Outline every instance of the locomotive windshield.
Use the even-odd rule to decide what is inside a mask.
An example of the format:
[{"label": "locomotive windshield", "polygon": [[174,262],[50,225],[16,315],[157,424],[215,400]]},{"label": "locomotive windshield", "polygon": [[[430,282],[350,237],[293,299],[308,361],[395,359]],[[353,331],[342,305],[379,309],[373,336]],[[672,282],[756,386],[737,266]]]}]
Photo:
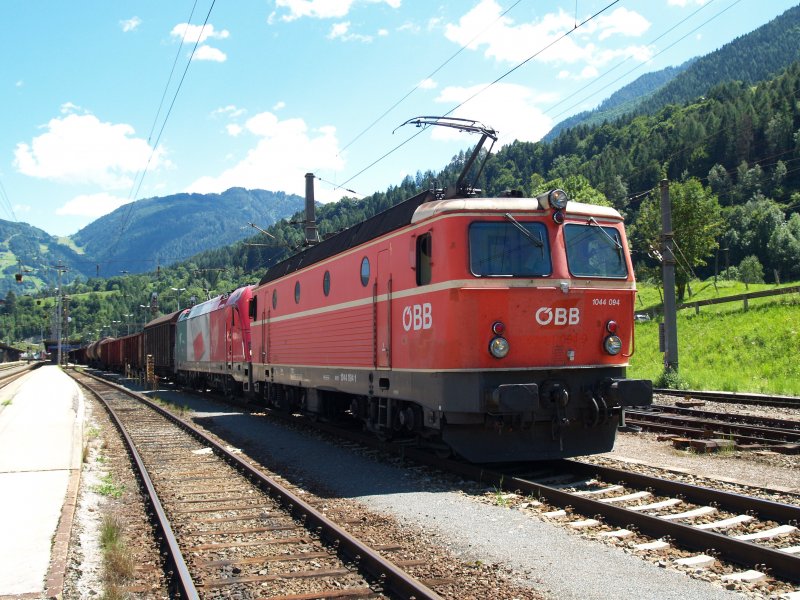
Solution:
[{"label": "locomotive windshield", "polygon": [[479,276],[533,277],[550,275],[552,271],[549,242],[544,224],[537,222],[519,222],[508,214],[509,222],[475,222],[470,225],[469,234],[470,266],[472,274]]},{"label": "locomotive windshield", "polygon": [[614,227],[603,227],[593,219],[587,224],[567,224],[564,229],[567,259],[570,272],[575,276],[586,277],[627,278],[627,266],[619,232]]}]

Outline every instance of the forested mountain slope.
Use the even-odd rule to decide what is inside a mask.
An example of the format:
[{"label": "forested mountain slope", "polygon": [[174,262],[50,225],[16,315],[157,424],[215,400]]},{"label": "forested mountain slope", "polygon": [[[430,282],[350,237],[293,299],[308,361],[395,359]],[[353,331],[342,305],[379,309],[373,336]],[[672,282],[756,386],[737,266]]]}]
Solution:
[{"label": "forested mountain slope", "polygon": [[[61,240],[29,224],[0,220],[0,298],[5,297],[6,293],[12,290],[18,294],[49,286],[54,286],[57,279],[57,273],[53,267],[61,263],[70,269],[63,274],[63,282],[67,283],[79,276],[88,274],[84,269],[88,266],[81,255],[65,240]],[[16,275],[22,275],[21,281],[17,282]]]},{"label": "forested mountain slope", "polygon": [[681,104],[692,101],[706,94],[708,90],[720,84],[735,81],[752,84],[774,76],[800,57],[800,6],[795,6],[763,26],[726,44],[719,49],[704,56],[693,59],[679,66],[644,75],[616,92],[595,109],[575,115],[557,124],[545,137],[545,141],[551,141],[560,133],[572,127],[583,125],[591,126],[614,120],[626,114],[654,114],[669,104]]},{"label": "forested mountain slope", "polygon": [[140,200],[130,205],[126,205],[95,221],[72,236],[73,241],[99,264],[109,264],[110,273],[99,273],[108,276],[123,270],[133,273],[152,271],[159,265],[167,265],[190,257],[202,251],[228,245],[251,235],[254,230],[247,224],[251,222],[263,228],[300,210],[305,202],[302,197],[281,192],[232,188],[220,194],[181,194]]}]

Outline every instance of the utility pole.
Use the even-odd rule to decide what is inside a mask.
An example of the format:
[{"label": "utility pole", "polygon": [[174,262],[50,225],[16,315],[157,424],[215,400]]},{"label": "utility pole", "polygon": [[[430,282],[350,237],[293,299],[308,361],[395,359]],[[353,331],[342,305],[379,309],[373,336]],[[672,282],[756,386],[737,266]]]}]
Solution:
[{"label": "utility pole", "polygon": [[675,268],[676,262],[673,250],[673,241],[674,235],[672,230],[671,203],[669,192],[669,179],[662,179],[660,183],[662,223],[662,238],[663,242],[662,255],[662,272],[664,295],[664,364],[666,370],[678,371],[678,353],[675,284]]},{"label": "utility pole", "polygon": [[58,276],[58,285],[56,325],[57,339],[57,363],[60,367],[62,363],[62,340],[63,326],[62,303],[62,297],[63,293],[62,288],[62,274],[68,270],[64,265],[59,262],[54,268],[57,270]]}]

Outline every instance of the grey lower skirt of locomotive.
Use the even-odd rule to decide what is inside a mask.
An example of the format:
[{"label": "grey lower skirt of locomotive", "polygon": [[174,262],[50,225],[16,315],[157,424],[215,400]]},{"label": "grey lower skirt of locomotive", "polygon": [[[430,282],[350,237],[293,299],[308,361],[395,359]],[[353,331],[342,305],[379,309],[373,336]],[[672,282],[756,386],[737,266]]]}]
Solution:
[{"label": "grey lower skirt of locomotive", "polygon": [[[421,373],[393,372],[391,382],[380,378],[371,383],[367,394],[356,382],[347,390],[327,391],[321,381],[307,389],[298,405],[309,412],[331,416],[345,411],[363,422],[366,428],[383,437],[413,436],[435,448],[448,448],[455,454],[475,463],[547,460],[607,452],[613,448],[618,425],[624,420],[624,407],[648,405],[652,403],[652,381],[624,378],[624,368],[608,367],[604,368],[528,371],[434,372]],[[305,372],[313,380],[321,374]]]},{"label": "grey lower skirt of locomotive", "polygon": [[494,436],[477,436],[470,433],[470,427],[450,419],[443,431],[443,440],[468,460],[475,462],[487,462],[513,460],[545,460],[609,452],[613,447],[618,425],[624,424],[625,407],[652,405],[652,381],[625,378],[623,369],[616,368],[585,370],[561,370],[541,373],[532,381],[529,373],[482,374],[486,410],[483,426],[494,430]]}]

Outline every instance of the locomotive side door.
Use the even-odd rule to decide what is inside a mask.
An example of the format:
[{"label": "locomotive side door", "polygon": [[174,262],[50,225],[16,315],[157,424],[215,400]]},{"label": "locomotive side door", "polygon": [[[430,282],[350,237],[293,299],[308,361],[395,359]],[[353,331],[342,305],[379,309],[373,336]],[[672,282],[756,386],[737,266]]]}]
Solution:
[{"label": "locomotive side door", "polygon": [[374,300],[375,304],[375,340],[376,368],[383,369],[391,369],[391,306],[392,282],[390,268],[390,249],[385,249],[378,253]]}]

